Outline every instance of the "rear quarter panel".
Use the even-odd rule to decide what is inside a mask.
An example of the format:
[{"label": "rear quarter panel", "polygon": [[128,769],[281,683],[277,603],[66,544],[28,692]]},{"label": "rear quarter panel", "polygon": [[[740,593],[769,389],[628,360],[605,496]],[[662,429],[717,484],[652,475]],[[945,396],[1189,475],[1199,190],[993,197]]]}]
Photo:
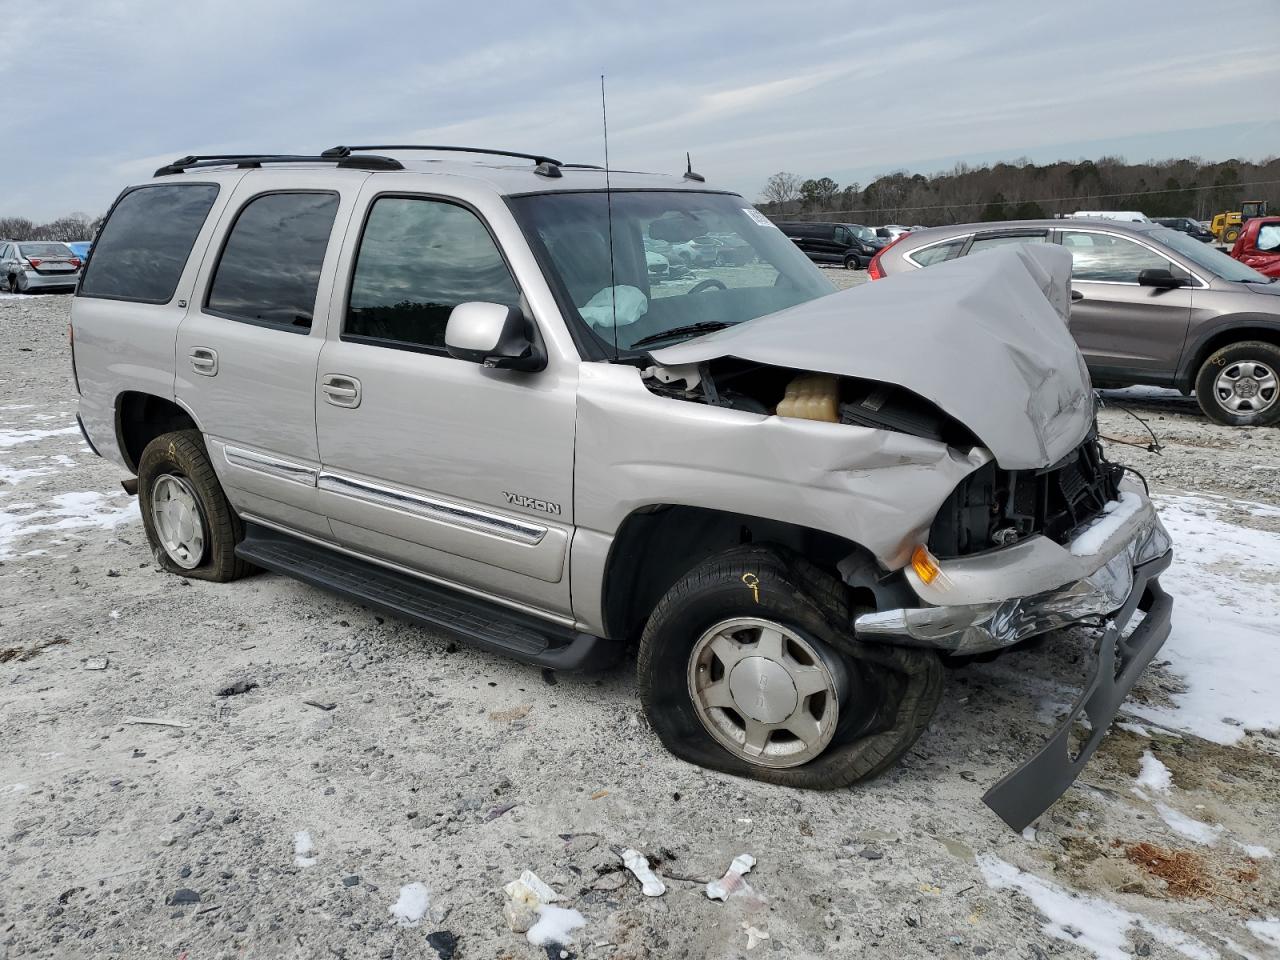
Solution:
[{"label": "rear quarter panel", "polygon": [[[174,400],[176,335],[193,288],[197,271],[235,184],[243,173],[193,177],[191,183],[218,183],[220,190],[195,242],[171,299],[165,304],[141,303],[76,295],[71,308],[76,368],[80,387],[78,410],[88,436],[104,458],[127,468],[117,432],[116,411],[121,395],[132,390]],[[185,182],[174,176],[172,182]]]}]

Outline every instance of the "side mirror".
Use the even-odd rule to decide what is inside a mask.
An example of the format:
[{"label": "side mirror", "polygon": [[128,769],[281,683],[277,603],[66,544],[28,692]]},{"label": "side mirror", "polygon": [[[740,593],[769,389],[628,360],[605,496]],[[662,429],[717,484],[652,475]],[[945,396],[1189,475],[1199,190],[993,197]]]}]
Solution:
[{"label": "side mirror", "polygon": [[1179,288],[1187,284],[1187,280],[1174,276],[1168,269],[1158,268],[1151,268],[1140,271],[1138,278],[1139,285],[1149,287],[1165,289]]},{"label": "side mirror", "polygon": [[454,307],[449,316],[445,334],[446,349],[452,357],[495,368],[537,371],[546,367],[546,356],[531,339],[531,325],[519,308],[488,302],[465,302]]}]

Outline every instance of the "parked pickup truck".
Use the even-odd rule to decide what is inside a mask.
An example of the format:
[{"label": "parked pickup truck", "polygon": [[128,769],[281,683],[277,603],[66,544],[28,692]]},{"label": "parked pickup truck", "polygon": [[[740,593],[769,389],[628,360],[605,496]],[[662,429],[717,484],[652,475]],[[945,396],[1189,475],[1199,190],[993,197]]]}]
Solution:
[{"label": "parked pickup truck", "polygon": [[[1102,455],[1087,369],[1066,327],[1071,256],[1059,247],[1002,250],[839,293],[777,227],[740,197],[685,178],[586,169],[536,155],[432,149],[431,160],[398,159],[413,148],[335,148],[319,156],[183,157],[119,196],[99,234],[71,310],[79,420],[90,446],[128,471],[159,566],[177,575],[226,582],[265,567],[551,670],[604,668],[637,647],[638,693],[657,737],[681,759],[795,788],[845,787],[891,767],[926,729],[943,692],[943,656],[993,653],[1070,624],[1095,624],[1098,638],[1082,698],[1042,751],[987,792],[986,802],[1016,830],[1031,822],[1073,781],[1170,628],[1171,600],[1158,585],[1172,548],[1142,485]],[[708,235],[752,252],[702,268],[696,284],[651,284],[645,240],[677,244]],[[1090,737],[1069,750],[1070,724],[1087,714]]]}]

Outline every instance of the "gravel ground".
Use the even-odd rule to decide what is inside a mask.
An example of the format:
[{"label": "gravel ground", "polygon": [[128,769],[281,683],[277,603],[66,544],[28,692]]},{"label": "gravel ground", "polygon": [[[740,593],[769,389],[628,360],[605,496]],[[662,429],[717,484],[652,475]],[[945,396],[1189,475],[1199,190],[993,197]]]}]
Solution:
[{"label": "gravel ground", "polygon": [[[1079,629],[993,662],[950,670],[945,699],[929,731],[895,771],[859,789],[823,794],[789,791],[698,770],[669,757],[645,724],[627,664],[596,678],[544,675],[271,574],[223,586],[182,580],[157,571],[118,469],[92,456],[77,436],[66,344],[67,296],[0,297],[0,815],[0,957],[439,957],[452,933],[458,958],[562,957],[532,946],[503,920],[503,885],[532,869],[587,920],[567,952],[580,957],[1088,957],[1101,950],[1089,924],[1109,923],[1119,931],[1105,955],[1271,957],[1266,919],[1280,914],[1276,869],[1256,846],[1280,847],[1278,741],[1255,731],[1231,747],[1158,728],[1115,730],[1068,794],[1023,837],[1006,830],[979,802],[986,787],[1031,753],[1052,729],[1045,690],[1070,700],[1089,652],[1092,634]],[[1142,469],[1157,490],[1216,495],[1239,524],[1276,531],[1280,516],[1237,501],[1278,502],[1280,433],[1213,427],[1182,397],[1115,393],[1100,418],[1108,438],[1146,444],[1145,418],[1165,448],[1162,456],[1112,442],[1109,454]],[[1146,750],[1155,752],[1173,776],[1168,802],[1192,820],[1221,824],[1227,841],[1194,849],[1131,793]],[[712,903],[702,889],[742,852],[758,861],[747,879],[756,894]],[[616,852],[629,846],[646,853],[668,880],[666,896],[645,899]],[[1156,664],[1135,689],[1136,701],[1165,704],[1183,681]],[[429,911],[415,926],[396,922],[390,908],[413,882],[429,890]],[[1142,842],[1187,855],[1167,863],[1129,853]],[[297,832],[307,831],[314,851],[296,860]],[[128,717],[159,718],[182,726],[126,723]],[[216,695],[241,680],[247,693]],[[843,284],[860,276],[830,271]]]}]

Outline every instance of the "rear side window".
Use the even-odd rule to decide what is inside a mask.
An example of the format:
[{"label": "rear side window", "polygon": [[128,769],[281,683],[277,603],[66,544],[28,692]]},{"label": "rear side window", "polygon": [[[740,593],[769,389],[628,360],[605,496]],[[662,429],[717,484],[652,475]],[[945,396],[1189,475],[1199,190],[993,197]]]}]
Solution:
[{"label": "rear side window", "polygon": [[372,206],[357,253],[343,336],[424,351],[445,352],[445,329],[453,307],[463,302],[480,301],[519,306],[519,290],[491,235],[477,216],[462,206],[430,199],[381,197]]},{"label": "rear side window", "polygon": [[214,273],[206,303],[207,312],[230,319],[281,327],[302,332],[310,331],[321,269],[331,234],[339,200],[335,193],[299,193],[265,194],[249,201],[241,210],[229,234]]},{"label": "rear side window", "polygon": [[907,255],[910,260],[923,267],[951,260],[957,257],[964,245],[966,238],[962,237],[957,239],[932,245],[913,252]]},{"label": "rear side window", "polygon": [[976,237],[971,244],[968,255],[989,251],[998,247],[1021,243],[1046,243],[1046,234],[1022,234],[1020,235],[1009,235]]},{"label": "rear side window", "polygon": [[78,296],[151,303],[166,303],[172,298],[196,238],[218,194],[218,186],[214,184],[167,184],[137,188],[127,193],[118,201],[101,231],[93,250],[89,265],[80,283]]},{"label": "rear side window", "polygon": [[1280,251],[1280,224],[1263,224],[1259,229],[1256,242],[1257,250],[1265,252],[1275,252]]}]

